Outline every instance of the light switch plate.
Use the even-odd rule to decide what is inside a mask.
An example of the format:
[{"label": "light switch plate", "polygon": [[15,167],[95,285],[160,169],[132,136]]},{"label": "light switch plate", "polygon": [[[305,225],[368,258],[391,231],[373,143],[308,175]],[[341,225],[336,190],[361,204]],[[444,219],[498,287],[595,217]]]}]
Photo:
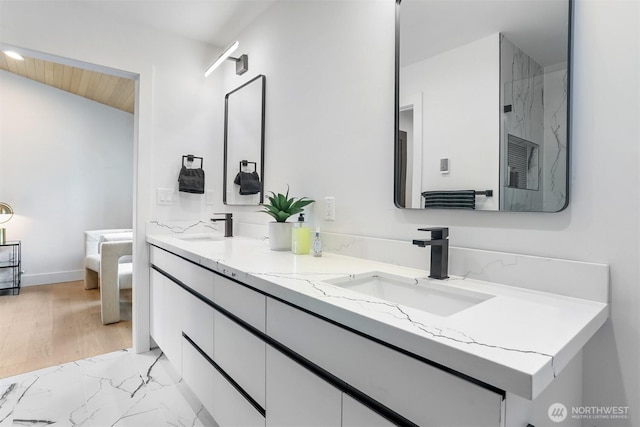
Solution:
[{"label": "light switch plate", "polygon": [[443,158],[441,159],[440,160],[440,172],[444,174],[449,173],[449,159],[447,158]]},{"label": "light switch plate", "polygon": [[157,190],[157,194],[156,203],[159,205],[169,205],[173,204],[175,200],[174,193],[175,193],[174,189],[164,188],[158,188]]}]

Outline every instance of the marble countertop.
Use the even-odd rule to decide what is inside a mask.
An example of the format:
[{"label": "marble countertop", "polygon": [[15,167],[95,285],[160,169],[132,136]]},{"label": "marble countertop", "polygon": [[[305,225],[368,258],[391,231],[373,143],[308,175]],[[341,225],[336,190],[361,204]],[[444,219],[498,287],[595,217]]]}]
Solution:
[{"label": "marble countertop", "polygon": [[[427,271],[324,252],[322,258],[270,250],[266,241],[242,237],[235,237],[217,241],[183,240],[175,236],[158,234],[147,236],[148,243],[167,250],[226,276],[240,281],[268,294],[279,298],[501,389],[529,399],[537,397],[554,379],[605,322],[608,316],[608,305],[604,303],[454,276],[444,280],[429,280]],[[442,316],[382,300],[326,283],[326,280],[353,275],[376,271],[417,279],[418,283],[428,284],[435,282],[440,285],[494,296],[471,307],[448,316]]]}]

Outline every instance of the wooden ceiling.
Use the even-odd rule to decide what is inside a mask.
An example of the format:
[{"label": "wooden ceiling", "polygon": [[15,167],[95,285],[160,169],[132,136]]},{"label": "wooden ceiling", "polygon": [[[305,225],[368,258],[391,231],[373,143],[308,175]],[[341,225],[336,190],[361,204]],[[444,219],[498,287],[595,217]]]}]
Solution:
[{"label": "wooden ceiling", "polygon": [[39,82],[89,99],[114,108],[130,113],[134,113],[135,87],[135,81],[125,78],[88,70],[35,58],[24,57],[24,61],[16,60],[0,52],[0,69],[2,69]]}]

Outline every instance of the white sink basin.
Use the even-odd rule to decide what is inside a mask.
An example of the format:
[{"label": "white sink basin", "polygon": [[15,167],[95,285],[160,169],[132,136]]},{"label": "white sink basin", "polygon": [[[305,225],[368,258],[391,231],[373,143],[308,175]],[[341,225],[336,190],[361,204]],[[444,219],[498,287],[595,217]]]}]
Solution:
[{"label": "white sink basin", "polygon": [[493,295],[456,288],[424,279],[419,280],[380,272],[370,272],[357,275],[349,276],[328,280],[326,282],[352,291],[441,316],[449,316],[459,312],[494,297]]},{"label": "white sink basin", "polygon": [[225,239],[225,237],[217,235],[201,234],[187,234],[183,235],[179,235],[173,236],[177,239],[185,241],[196,242],[201,242],[220,241]]}]

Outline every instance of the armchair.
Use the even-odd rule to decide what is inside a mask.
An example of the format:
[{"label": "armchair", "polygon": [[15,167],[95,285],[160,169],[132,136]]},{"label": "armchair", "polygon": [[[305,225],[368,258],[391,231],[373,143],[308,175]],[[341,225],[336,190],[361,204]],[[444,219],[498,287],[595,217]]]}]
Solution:
[{"label": "armchair", "polygon": [[112,229],[110,230],[94,230],[85,232],[85,289],[94,289],[100,286],[101,304],[101,315],[103,324],[120,322],[119,289],[132,288],[132,263],[131,259],[133,234],[131,229]]}]

